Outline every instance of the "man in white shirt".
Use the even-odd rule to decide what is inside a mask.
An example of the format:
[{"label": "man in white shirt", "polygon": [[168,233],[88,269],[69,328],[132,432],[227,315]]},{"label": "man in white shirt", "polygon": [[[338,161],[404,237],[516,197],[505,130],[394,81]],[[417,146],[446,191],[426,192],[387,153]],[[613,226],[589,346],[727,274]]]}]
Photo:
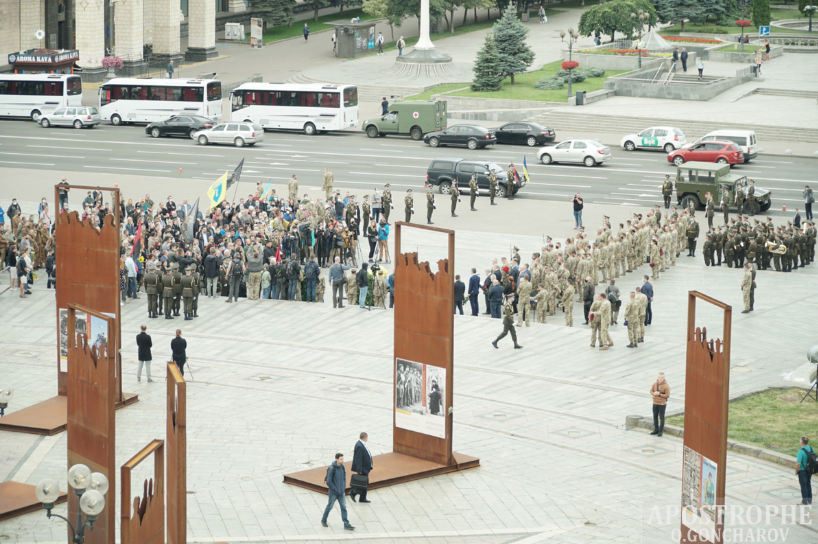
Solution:
[{"label": "man in white shirt", "polygon": [[373,193],[370,198],[372,217],[375,221],[376,224],[379,224],[379,219],[381,211],[381,196],[377,188],[375,188]]},{"label": "man in white shirt", "polygon": [[137,271],[135,263],[132,257],[132,255],[128,255],[125,261],[125,266],[127,270],[128,277],[127,292],[127,296],[137,300],[136,289],[137,284],[136,281]]}]

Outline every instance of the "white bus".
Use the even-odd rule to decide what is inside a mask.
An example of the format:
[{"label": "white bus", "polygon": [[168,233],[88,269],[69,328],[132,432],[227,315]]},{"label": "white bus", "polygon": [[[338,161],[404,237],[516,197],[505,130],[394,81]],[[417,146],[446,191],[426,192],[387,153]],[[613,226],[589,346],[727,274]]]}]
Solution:
[{"label": "white bus", "polygon": [[313,135],[317,132],[337,131],[349,128],[358,128],[358,100],[357,87],[347,85],[315,84],[244,83],[231,92],[231,120],[235,122],[251,121],[267,129],[288,129],[303,130],[306,135]]},{"label": "white bus", "polygon": [[222,115],[222,99],[221,82],[216,80],[157,79],[146,78],[115,78],[103,84],[99,90],[99,107],[101,120],[110,120],[113,125],[140,123],[149,123],[163,120],[174,115],[200,115],[220,122]]},{"label": "white bus", "polygon": [[29,117],[37,123],[43,113],[52,113],[56,108],[63,106],[82,106],[82,84],[80,76],[74,75],[44,74],[19,74],[7,73],[0,75],[0,116],[17,117]]}]

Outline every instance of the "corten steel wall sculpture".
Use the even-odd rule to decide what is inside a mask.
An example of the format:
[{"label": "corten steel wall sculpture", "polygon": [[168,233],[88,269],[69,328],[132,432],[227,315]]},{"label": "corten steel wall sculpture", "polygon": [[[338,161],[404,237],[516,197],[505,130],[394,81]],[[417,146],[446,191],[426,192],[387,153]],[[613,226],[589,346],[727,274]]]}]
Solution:
[{"label": "corten steel wall sculpture", "polygon": [[[164,441],[156,439],[121,467],[121,544],[164,544],[164,523],[165,519],[164,484]],[[131,478],[133,469],[149,457],[152,453],[154,458],[154,475],[152,479],[146,479],[143,483],[143,493],[141,497],[135,497],[131,506]]]},{"label": "corten steel wall sculpture", "polygon": [[[683,483],[681,538],[682,543],[703,541],[694,526],[703,518],[687,516],[688,525],[684,513],[685,505],[698,502],[690,496],[697,494],[699,503],[713,520],[711,525],[712,539],[705,541],[720,544],[722,540],[724,496],[725,492],[729,394],[729,385],[732,307],[695,291],[690,291],[688,298],[688,321],[685,394],[684,443],[685,459]],[[723,340],[707,340],[707,328],[696,328],[695,312],[697,299],[713,305],[723,310]],[[715,468],[716,481],[712,483],[712,491],[702,505],[702,498],[711,486],[707,481],[707,474],[713,471],[707,467]]]},{"label": "corten steel wall sculpture", "polygon": [[167,454],[167,538],[168,544],[186,544],[186,538],[186,383],[174,362],[168,362],[167,367],[167,432],[166,436]]},{"label": "corten steel wall sculpture", "polygon": [[[420,225],[396,222],[395,263],[394,361],[401,359],[446,368],[445,400],[444,410],[453,406],[454,300],[454,231]],[[393,411],[393,451],[447,466],[455,464],[452,449],[452,415],[445,414],[445,439],[397,427]],[[448,258],[438,261],[438,271],[432,274],[428,262],[418,263],[418,253],[401,253],[401,236],[403,228],[418,228],[448,235]],[[393,408],[397,399],[394,386],[393,391]],[[393,368],[395,385],[398,379],[397,371]]]},{"label": "corten steel wall sculpture", "polygon": [[[113,351],[104,346],[96,347],[83,335],[76,335],[75,319],[78,311],[107,323],[109,341],[115,332],[116,319],[86,307],[71,303],[68,307],[68,370],[65,381],[67,396],[67,467],[80,463],[85,464],[94,472],[100,472],[107,477],[110,485],[107,497],[116,497],[115,450],[115,370],[116,358]],[[112,504],[104,509],[94,526],[94,530],[87,534],[85,544],[115,544],[115,508]],[[76,519],[79,503],[77,495],[70,492],[68,504],[68,519]],[[67,529],[70,543],[71,531]]]}]

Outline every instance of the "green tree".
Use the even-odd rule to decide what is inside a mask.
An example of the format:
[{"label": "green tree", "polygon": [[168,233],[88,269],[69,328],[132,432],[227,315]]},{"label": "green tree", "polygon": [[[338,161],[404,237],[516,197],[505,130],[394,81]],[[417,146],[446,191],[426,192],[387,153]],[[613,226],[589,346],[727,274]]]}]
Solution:
[{"label": "green tree", "polygon": [[615,38],[615,33],[619,31],[630,35],[634,29],[634,24],[630,17],[631,9],[630,5],[626,2],[609,1],[603,4],[599,4],[591,7],[582,14],[580,20],[578,30],[579,34],[589,36],[598,32],[611,36],[611,43]]},{"label": "green tree", "polygon": [[770,25],[771,20],[771,16],[769,4],[769,0],[754,0],[751,19],[753,26],[757,27]]},{"label": "green tree", "polygon": [[699,0],[659,0],[659,6],[657,9],[658,17],[661,22],[671,24],[680,24],[681,28],[681,32],[684,32],[685,20],[697,20],[700,16]]},{"label": "green tree", "polygon": [[[463,5],[463,0],[442,0],[444,5],[449,14],[451,15],[447,16],[444,12],[444,17],[447,23],[447,25],[451,33],[454,34],[455,27],[454,22],[454,15],[457,8]],[[465,19],[464,22],[465,25]]]},{"label": "green tree", "polygon": [[485,42],[478,54],[474,67],[475,76],[472,84],[471,89],[475,91],[496,91],[501,89],[504,77],[502,73],[501,61],[500,56],[496,48],[491,33],[485,36]]},{"label": "green tree", "polygon": [[504,76],[511,76],[511,85],[515,84],[515,74],[524,72],[532,63],[534,59],[534,53],[526,43],[525,39],[529,31],[527,27],[518,19],[514,5],[510,2],[502,16],[493,26],[493,39],[501,61],[501,71]]},{"label": "green tree", "polygon": [[297,5],[295,0],[256,0],[253,4],[253,10],[260,13],[264,21],[269,27],[276,26],[291,26],[293,19],[293,8]]},{"label": "green tree", "polygon": [[806,15],[805,10],[806,6],[808,5],[812,5],[812,1],[810,0],[798,0],[798,10],[802,15]]},{"label": "green tree", "polygon": [[[408,17],[413,16],[417,17],[418,27],[418,33],[420,33],[420,0],[389,0],[388,16],[397,18],[401,20]],[[446,7],[442,0],[430,0],[430,19],[436,19],[445,15]]]},{"label": "green tree", "polygon": [[400,27],[402,22],[402,17],[392,15],[389,10],[390,4],[390,0],[364,0],[362,6],[362,10],[366,13],[377,17],[386,18],[390,26],[392,41],[395,41],[394,32],[394,27],[396,26]]},{"label": "green tree", "polygon": [[713,19],[717,21],[722,20],[726,12],[725,4],[724,0],[699,0],[700,13],[695,21],[703,23]]}]

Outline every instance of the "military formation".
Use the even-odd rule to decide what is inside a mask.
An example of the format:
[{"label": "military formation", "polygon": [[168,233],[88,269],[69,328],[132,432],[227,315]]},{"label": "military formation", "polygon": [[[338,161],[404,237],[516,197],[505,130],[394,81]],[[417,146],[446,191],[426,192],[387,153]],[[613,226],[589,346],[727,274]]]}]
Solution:
[{"label": "military formation", "polygon": [[148,318],[156,318],[160,315],[164,315],[166,319],[172,319],[180,316],[183,307],[184,320],[191,320],[198,317],[198,300],[201,288],[201,276],[194,264],[186,266],[184,276],[180,271],[178,262],[171,263],[168,269],[163,268],[157,269],[156,262],[150,261],[147,266],[149,271],[143,277],[142,283],[148,298]]}]

